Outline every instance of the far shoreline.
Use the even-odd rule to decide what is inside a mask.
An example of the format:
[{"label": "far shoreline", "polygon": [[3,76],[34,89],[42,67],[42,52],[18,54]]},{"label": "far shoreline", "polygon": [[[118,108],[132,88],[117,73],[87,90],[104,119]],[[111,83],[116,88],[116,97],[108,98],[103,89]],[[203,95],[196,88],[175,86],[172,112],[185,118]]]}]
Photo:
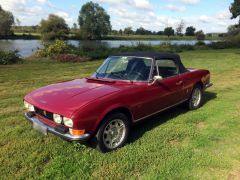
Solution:
[{"label": "far shoreline", "polygon": [[[91,41],[102,40],[107,40],[118,41],[123,40],[128,41],[140,40],[145,41],[146,40],[152,41],[156,40],[171,41],[184,41],[197,40],[195,36],[170,36],[170,37],[162,35],[109,35],[100,39],[96,39]],[[41,35],[36,33],[33,34],[29,33],[27,34],[17,34],[9,36],[0,36],[0,40],[41,40]],[[216,36],[205,36],[207,37],[203,40],[220,40],[223,38]],[[84,40],[86,39],[77,38],[79,37],[68,35],[70,36],[64,39],[65,40]]]}]

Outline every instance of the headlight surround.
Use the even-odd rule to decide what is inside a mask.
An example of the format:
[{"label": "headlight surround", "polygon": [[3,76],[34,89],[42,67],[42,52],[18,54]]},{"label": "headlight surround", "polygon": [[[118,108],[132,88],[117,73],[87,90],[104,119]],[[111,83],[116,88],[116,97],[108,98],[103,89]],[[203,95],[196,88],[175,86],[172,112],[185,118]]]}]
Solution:
[{"label": "headlight surround", "polygon": [[31,112],[35,111],[34,106],[29,103],[25,101],[24,102],[24,107],[26,110]]},{"label": "headlight surround", "polygon": [[72,119],[65,117],[63,117],[63,121],[64,125],[69,127],[73,127],[73,123]]},{"label": "headlight surround", "polygon": [[57,114],[53,114],[53,118],[54,122],[58,123],[59,124],[63,123],[62,122],[62,116]]}]

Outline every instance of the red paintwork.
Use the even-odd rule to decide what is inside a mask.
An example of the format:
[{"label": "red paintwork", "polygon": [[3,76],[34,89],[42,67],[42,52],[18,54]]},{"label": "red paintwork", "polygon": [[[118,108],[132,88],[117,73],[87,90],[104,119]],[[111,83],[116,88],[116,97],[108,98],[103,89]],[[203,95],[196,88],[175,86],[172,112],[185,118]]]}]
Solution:
[{"label": "red paintwork", "polygon": [[[197,70],[191,69],[190,71],[183,74],[165,79],[160,82],[150,86],[147,82],[112,81],[100,81],[92,79],[78,79],[71,81],[50,85],[36,90],[28,94],[24,99],[28,102],[41,109],[68,117],[73,119],[74,125],[73,129],[85,129],[87,133],[91,134],[95,133],[99,124],[106,115],[115,109],[122,108],[128,110],[132,117],[132,122],[134,122],[156,112],[183,101],[189,99],[193,86],[197,83],[201,83],[204,85],[209,82],[210,74],[208,70]],[[40,119],[51,126],[57,125],[54,122],[44,119]],[[184,83],[176,84],[181,81]]]}]

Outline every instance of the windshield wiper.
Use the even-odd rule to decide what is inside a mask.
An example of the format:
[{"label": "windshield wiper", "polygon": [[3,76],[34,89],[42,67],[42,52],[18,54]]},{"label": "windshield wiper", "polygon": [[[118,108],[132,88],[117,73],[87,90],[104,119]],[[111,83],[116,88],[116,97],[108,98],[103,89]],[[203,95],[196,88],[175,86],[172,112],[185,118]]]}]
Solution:
[{"label": "windshield wiper", "polygon": [[100,74],[96,71],[95,72],[95,76],[97,80],[98,78],[98,74]]},{"label": "windshield wiper", "polygon": [[114,80],[106,79],[99,78],[101,79],[99,79],[91,77],[86,77],[87,80],[99,81],[100,82],[115,83],[115,81]]}]

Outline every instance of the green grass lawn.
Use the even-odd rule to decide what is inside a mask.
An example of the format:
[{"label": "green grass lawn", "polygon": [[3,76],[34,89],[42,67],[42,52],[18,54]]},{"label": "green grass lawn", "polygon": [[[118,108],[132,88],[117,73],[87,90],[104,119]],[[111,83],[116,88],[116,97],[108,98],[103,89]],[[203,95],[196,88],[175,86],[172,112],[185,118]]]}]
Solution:
[{"label": "green grass lawn", "polygon": [[60,64],[49,60],[26,60],[23,64],[15,65],[0,66],[0,121],[1,125],[0,136],[0,165],[1,179],[54,178],[64,179],[68,178],[77,179],[99,178],[126,179],[135,177],[153,179],[227,179],[240,178],[240,50],[222,50],[192,51],[181,53],[184,64],[189,67],[210,69],[214,86],[207,91],[203,107],[194,111],[187,111],[182,107],[178,107],[158,115],[134,127],[128,145],[114,152],[103,154],[84,145],[66,142],[50,134],[45,137],[33,129],[23,116],[23,108],[22,99],[24,95],[33,90],[51,83],[83,77],[91,74],[103,61],[95,61],[75,64],[69,63]]}]

